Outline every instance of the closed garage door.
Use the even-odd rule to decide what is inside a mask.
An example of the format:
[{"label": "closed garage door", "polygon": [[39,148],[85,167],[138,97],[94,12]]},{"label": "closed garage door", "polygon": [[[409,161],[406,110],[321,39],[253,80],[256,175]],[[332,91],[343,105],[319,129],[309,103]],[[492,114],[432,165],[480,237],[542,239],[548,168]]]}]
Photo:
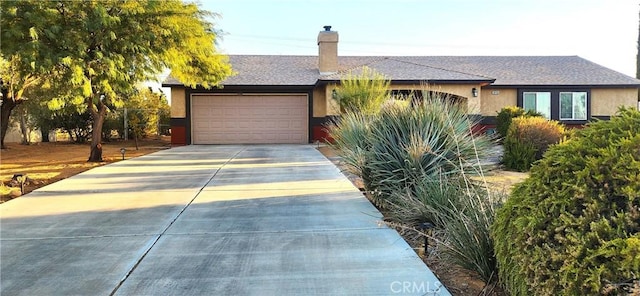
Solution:
[{"label": "closed garage door", "polygon": [[192,144],[247,144],[308,143],[308,98],[306,94],[287,95],[255,95],[251,94],[239,95],[192,95],[191,100],[192,128]]}]

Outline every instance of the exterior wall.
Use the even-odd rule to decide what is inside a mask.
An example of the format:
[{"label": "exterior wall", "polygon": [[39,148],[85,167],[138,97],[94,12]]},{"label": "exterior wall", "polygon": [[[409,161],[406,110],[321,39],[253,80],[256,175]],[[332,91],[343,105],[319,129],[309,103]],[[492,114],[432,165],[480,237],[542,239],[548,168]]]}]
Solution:
[{"label": "exterior wall", "polygon": [[[390,88],[393,90],[423,90],[432,91],[450,94],[466,98],[467,106],[467,111],[471,114],[480,114],[482,95],[481,86],[478,84],[449,84],[427,85],[404,85],[392,84]],[[478,97],[472,97],[472,88],[478,89]]]},{"label": "exterior wall", "polygon": [[617,111],[619,106],[627,106],[637,108],[638,104],[638,89],[633,88],[617,89],[595,89],[591,89],[591,116],[609,116],[614,115]]},{"label": "exterior wall", "polygon": [[175,146],[187,145],[186,129],[187,120],[186,115],[186,89],[183,87],[172,86],[171,89],[171,104],[170,108],[171,112],[171,144]]},{"label": "exterior wall", "polygon": [[312,116],[315,117],[323,117],[327,115],[327,104],[326,93],[327,93],[325,88],[316,88],[313,92],[313,112]]},{"label": "exterior wall", "polygon": [[481,96],[483,99],[481,102],[481,116],[496,116],[499,111],[504,107],[511,106],[517,106],[517,89],[483,89],[481,92]]},{"label": "exterior wall", "polygon": [[[403,85],[395,84],[390,86],[390,89],[395,90],[427,90],[451,94],[466,98],[469,113],[474,114],[479,114],[481,111],[482,99],[486,92],[482,91],[480,85],[474,84],[454,84],[432,85],[427,86],[421,85]],[[321,117],[333,115],[339,115],[339,107],[332,97],[332,91],[337,87],[334,83],[315,89],[313,93],[313,117]],[[472,97],[472,88],[478,89],[478,97]],[[515,102],[515,96],[513,100]]]},{"label": "exterior wall", "polygon": [[333,90],[336,88],[336,84],[328,84],[328,85],[314,89],[313,94],[313,117],[322,117],[340,114],[339,109],[338,103],[333,99],[332,94]]},{"label": "exterior wall", "polygon": [[173,86],[175,87],[171,87],[171,118],[186,118],[186,110],[185,91],[185,87],[177,87]]},{"label": "exterior wall", "polygon": [[[10,124],[7,130],[4,141],[6,143],[22,143],[22,133],[18,124],[17,123],[13,125]],[[32,143],[42,142],[42,137],[41,133],[39,129],[36,129],[31,131],[29,135],[31,144]],[[50,134],[50,142],[55,142],[56,140],[55,135],[55,131]],[[51,137],[52,133],[55,137]]]}]

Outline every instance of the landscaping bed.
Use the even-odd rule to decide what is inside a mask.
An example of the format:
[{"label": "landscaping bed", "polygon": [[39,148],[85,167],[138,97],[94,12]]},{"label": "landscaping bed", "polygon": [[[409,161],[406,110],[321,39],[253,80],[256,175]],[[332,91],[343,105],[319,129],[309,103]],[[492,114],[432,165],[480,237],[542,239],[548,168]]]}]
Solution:
[{"label": "landscaping bed", "polygon": [[[416,252],[425,263],[436,275],[448,290],[454,295],[504,295],[499,291],[486,289],[485,284],[479,276],[473,272],[465,269],[459,266],[453,265],[440,258],[440,254],[434,248],[435,242],[431,239],[428,252],[425,257],[424,248],[425,236],[421,234],[419,230],[407,227],[403,225],[386,221],[389,226],[395,228],[404,239]],[[485,180],[489,183],[491,187],[508,191],[513,185],[518,183],[525,179],[528,175],[527,173],[514,172],[501,170],[495,170],[485,175]],[[343,163],[330,146],[322,145],[317,148],[322,154],[334,163],[357,188],[362,189],[364,187],[361,179],[347,172]],[[384,216],[388,217],[387,212],[383,209],[378,208]]]}]

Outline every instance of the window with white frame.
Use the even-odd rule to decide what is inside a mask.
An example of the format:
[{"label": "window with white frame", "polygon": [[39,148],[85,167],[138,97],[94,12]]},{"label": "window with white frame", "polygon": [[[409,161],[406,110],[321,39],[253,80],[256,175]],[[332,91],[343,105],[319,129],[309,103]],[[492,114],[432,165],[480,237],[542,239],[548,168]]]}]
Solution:
[{"label": "window with white frame", "polygon": [[551,92],[523,92],[523,109],[535,111],[541,113],[545,118],[550,119],[551,117]]},{"label": "window with white frame", "polygon": [[560,92],[560,120],[587,120],[587,92]]}]

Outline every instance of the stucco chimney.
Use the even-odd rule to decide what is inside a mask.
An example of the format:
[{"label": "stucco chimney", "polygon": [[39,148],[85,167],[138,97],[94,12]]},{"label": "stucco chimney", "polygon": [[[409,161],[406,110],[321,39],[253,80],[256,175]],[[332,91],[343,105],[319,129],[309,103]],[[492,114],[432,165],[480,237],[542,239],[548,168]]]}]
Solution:
[{"label": "stucco chimney", "polygon": [[334,31],[331,31],[331,26],[324,26],[325,30],[320,32],[317,39],[319,51],[318,62],[318,68],[321,75],[325,75],[334,73],[338,71],[338,54],[337,50],[338,40],[338,32]]}]

